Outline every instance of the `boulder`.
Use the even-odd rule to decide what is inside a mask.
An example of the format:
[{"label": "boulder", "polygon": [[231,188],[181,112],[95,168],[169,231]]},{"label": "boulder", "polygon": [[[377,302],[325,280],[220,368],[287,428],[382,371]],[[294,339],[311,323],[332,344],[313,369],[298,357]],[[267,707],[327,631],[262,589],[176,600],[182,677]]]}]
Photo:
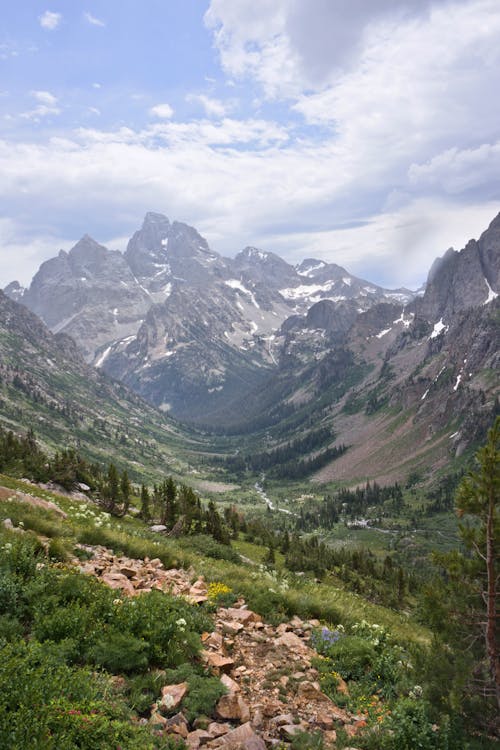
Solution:
[{"label": "boulder", "polygon": [[218,702],[215,711],[217,717],[228,720],[232,720],[244,723],[250,721],[250,713],[248,705],[241,696],[234,694],[222,696]]},{"label": "boulder", "polygon": [[117,590],[121,590],[128,595],[131,596],[134,594],[134,587],[126,576],[120,573],[105,572],[102,576],[101,580],[112,589]]},{"label": "boulder", "polygon": [[275,641],[275,645],[284,647],[293,652],[298,653],[304,655],[309,652],[308,646],[304,642],[299,636],[292,632],[285,632]]},{"label": "boulder", "polygon": [[223,633],[229,635],[236,635],[244,629],[244,625],[240,622],[225,621],[221,621],[220,624]]},{"label": "boulder", "polygon": [[165,730],[169,733],[175,734],[185,739],[187,738],[189,733],[188,724],[186,719],[182,713],[177,713],[175,716],[168,718],[165,726]]},{"label": "boulder", "polygon": [[206,651],[202,651],[201,655],[205,662],[211,667],[215,669],[225,673],[230,672],[234,665],[234,660],[228,657],[226,657],[218,653],[204,650]]},{"label": "boulder", "polygon": [[221,738],[218,746],[224,748],[224,750],[238,750],[242,748],[245,750],[266,750],[266,746],[263,740],[257,735],[249,722],[246,723],[231,731]]},{"label": "boulder", "polygon": [[160,709],[164,709],[170,711],[178,707],[184,698],[188,690],[188,685],[186,681],[182,683],[164,686],[161,691],[161,698],[158,705]]},{"label": "boulder", "polygon": [[233,695],[236,693],[240,692],[240,687],[236,681],[232,679],[229,675],[222,674],[220,680],[227,690],[229,695]]}]

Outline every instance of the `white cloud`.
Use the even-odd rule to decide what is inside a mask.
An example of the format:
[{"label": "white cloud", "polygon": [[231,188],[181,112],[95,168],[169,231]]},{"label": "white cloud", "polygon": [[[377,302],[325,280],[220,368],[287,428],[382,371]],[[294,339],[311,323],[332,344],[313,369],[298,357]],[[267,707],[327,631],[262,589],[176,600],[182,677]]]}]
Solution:
[{"label": "white cloud", "polygon": [[202,107],[208,117],[223,118],[232,108],[232,104],[213,98],[203,94],[188,94],[185,101],[190,102],[199,103]]},{"label": "white cloud", "polygon": [[2,260],[0,272],[0,289],[12,281],[17,280],[24,286],[29,284],[34,273],[42,261],[55,255],[61,246],[68,244],[57,233],[54,227],[40,226],[35,236],[27,229],[24,222],[17,222],[7,218],[0,218],[0,255]]},{"label": "white cloud", "polygon": [[60,24],[62,20],[62,16],[60,13],[47,10],[43,14],[39,16],[39,22],[42,28],[51,31],[57,29]]},{"label": "white cloud", "polygon": [[40,90],[36,91],[37,90],[30,92],[32,97],[42,104],[49,106],[53,106],[57,104],[58,99],[54,95],[47,91]]},{"label": "white cloud", "polygon": [[474,148],[466,149],[450,148],[438,154],[424,164],[412,164],[409,170],[409,182],[410,186],[420,191],[441,190],[450,195],[463,193],[467,191],[477,191],[486,188],[491,192],[491,186],[496,184],[496,193],[500,196],[500,140],[495,143],[486,143]]},{"label": "white cloud", "polygon": [[[300,144],[283,149],[288,134],[278,125],[264,121],[225,121],[215,124],[207,120],[197,123],[162,123],[138,132],[126,127],[117,131],[81,130],[70,139],[53,139],[44,145],[32,143],[0,144],[0,195],[5,215],[22,217],[29,204],[34,231],[58,206],[58,221],[94,233],[91,221],[109,227],[108,236],[134,228],[142,213],[155,207],[198,227],[220,253],[232,254],[246,244],[255,244],[297,260],[314,255],[346,265],[351,271],[391,285],[420,283],[433,259],[451,244],[461,247],[467,239],[485,228],[500,206],[490,201],[461,205],[452,200],[411,199],[379,214],[363,214],[363,221],[350,228],[333,227],[329,216],[338,190],[325,147]],[[123,226],[132,216],[137,218],[129,227]],[[267,140],[274,132],[276,140]]]},{"label": "white cloud", "polygon": [[172,107],[168,103],[159,104],[154,106],[149,110],[150,114],[158,118],[163,119],[169,119],[173,117],[174,111]]},{"label": "white cloud", "polygon": [[61,109],[58,105],[58,99],[52,94],[50,92],[41,90],[37,91],[30,91],[30,94],[39,104],[34,108],[20,114],[21,119],[38,121],[42,118],[52,115],[57,115],[61,113]]},{"label": "white cloud", "polygon": [[99,27],[105,27],[106,23],[102,20],[92,15],[92,14],[88,12],[84,12],[83,16],[86,22],[90,24],[91,25]]}]

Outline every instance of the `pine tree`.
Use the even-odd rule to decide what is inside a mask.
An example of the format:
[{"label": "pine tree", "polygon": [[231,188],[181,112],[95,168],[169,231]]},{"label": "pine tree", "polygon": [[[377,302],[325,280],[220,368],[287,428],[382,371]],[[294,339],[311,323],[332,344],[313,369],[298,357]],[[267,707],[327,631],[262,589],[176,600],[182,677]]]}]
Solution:
[{"label": "pine tree", "polygon": [[479,563],[481,576],[487,583],[481,592],[484,606],[480,615],[484,636],[485,651],[489,667],[489,673],[498,708],[500,712],[500,664],[498,619],[499,615],[498,596],[498,582],[500,575],[498,556],[500,544],[500,521],[499,512],[500,490],[500,417],[497,417],[493,427],[489,432],[486,444],[476,454],[478,468],[463,479],[457,494],[456,506],[459,517],[470,516],[474,523],[460,526],[460,531],[463,541]]},{"label": "pine tree", "polygon": [[149,521],[151,517],[150,504],[150,497],[148,488],[143,484],[141,487],[141,517],[145,522]]}]

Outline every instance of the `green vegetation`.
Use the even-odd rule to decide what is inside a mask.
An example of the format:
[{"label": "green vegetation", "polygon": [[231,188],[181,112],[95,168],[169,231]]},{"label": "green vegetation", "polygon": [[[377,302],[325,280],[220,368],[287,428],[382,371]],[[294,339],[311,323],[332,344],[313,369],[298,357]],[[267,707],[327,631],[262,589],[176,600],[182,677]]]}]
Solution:
[{"label": "green vegetation", "polygon": [[[495,659],[497,595],[489,577],[498,544],[498,425],[480,454],[478,469],[461,483],[457,502],[464,521],[461,532],[462,550],[457,542],[425,564],[425,576],[411,570],[414,558],[393,547],[389,555],[350,545],[335,546],[321,538],[323,533],[363,514],[377,514],[380,522],[416,516],[434,523],[448,512],[459,476],[442,478],[422,501],[416,478],[406,487],[369,485],[352,491],[340,490],[296,514],[248,518],[229,504],[221,513],[212,501],[205,505],[192,489],[168,477],[150,488],[131,485],[126,470],[89,464],[71,449],[49,456],[39,449],[32,433],[22,438],[0,433],[0,466],[13,474],[46,479],[62,477],[68,488],[84,481],[95,501],[59,496],[11,477],[0,476],[0,515],[12,528],[0,526],[0,716],[1,747],[164,748],[168,741],[136,722],[147,714],[166,681],[186,681],[190,688],[182,708],[189,721],[210,713],[221,694],[221,685],[199,665],[200,633],[211,628],[209,618],[216,605],[231,605],[239,595],[268,621],[276,624],[295,615],[325,622],[315,635],[321,686],[338,704],[366,717],[367,727],[355,744],[365,750],[406,748],[473,748],[467,734],[496,735]],[[178,598],[154,591],[129,600],[65,565],[71,556],[87,554],[78,544],[100,545],[135,558],[158,558],[167,566],[191,566],[210,582],[208,603],[197,608]],[[150,521],[161,520],[174,535],[162,538],[148,528]],[[297,747],[318,747],[319,737],[310,734],[296,741]],[[25,500],[30,494],[58,504],[41,508]],[[494,601],[489,610],[484,603],[485,590]]]}]

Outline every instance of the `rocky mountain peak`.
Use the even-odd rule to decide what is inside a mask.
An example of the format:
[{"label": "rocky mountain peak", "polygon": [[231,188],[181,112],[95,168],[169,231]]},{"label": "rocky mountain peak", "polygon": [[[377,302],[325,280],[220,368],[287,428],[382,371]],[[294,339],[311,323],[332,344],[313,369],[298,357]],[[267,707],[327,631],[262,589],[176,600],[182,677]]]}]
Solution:
[{"label": "rocky mountain peak", "polygon": [[448,323],[461,311],[490,302],[498,295],[500,276],[500,214],[493,221],[477,242],[471,239],[459,253],[450,247],[443,256],[435,260],[429,273],[426,290],[422,298],[416,301],[416,312],[418,317],[434,323],[440,322]]},{"label": "rocky mountain peak", "polygon": [[25,288],[21,286],[17,280],[15,280],[7,285],[4,289],[4,294],[12,300],[18,302],[22,301],[22,299],[26,290]]},{"label": "rocky mountain peak", "polygon": [[235,256],[233,263],[236,272],[251,275],[253,281],[259,283],[279,289],[281,287],[296,284],[298,279],[296,271],[292,266],[277,255],[271,252],[267,252],[251,246],[248,246]]},{"label": "rocky mountain peak", "polygon": [[66,256],[74,272],[86,272],[99,275],[108,260],[110,252],[106,247],[100,244],[86,233],[73,247]]},{"label": "rocky mountain peak", "polygon": [[304,276],[310,276],[314,275],[314,272],[325,267],[327,265],[324,261],[312,258],[307,258],[295,266],[295,269],[299,275]]}]

